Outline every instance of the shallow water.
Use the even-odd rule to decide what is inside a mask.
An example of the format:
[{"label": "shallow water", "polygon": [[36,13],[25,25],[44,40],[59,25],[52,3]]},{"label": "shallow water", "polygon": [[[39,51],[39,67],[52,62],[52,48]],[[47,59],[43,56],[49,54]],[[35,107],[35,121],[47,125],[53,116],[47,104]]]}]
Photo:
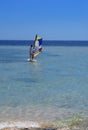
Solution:
[{"label": "shallow water", "polygon": [[88,117],[88,47],[72,47],[48,46],[44,46],[44,48],[42,54],[38,57],[37,58],[37,62],[31,63],[27,61],[27,60],[29,53],[29,47],[27,46],[0,46],[0,120],[22,120],[43,121],[50,121],[68,119],[74,116],[79,116]]}]

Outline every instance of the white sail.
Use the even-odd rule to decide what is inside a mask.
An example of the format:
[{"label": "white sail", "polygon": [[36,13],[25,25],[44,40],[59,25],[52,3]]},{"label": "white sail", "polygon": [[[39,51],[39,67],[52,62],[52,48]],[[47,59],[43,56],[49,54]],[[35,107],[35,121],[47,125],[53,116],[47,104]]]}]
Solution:
[{"label": "white sail", "polygon": [[38,36],[36,36],[34,44],[35,54],[34,52],[33,58],[39,55],[42,51],[42,38]]}]

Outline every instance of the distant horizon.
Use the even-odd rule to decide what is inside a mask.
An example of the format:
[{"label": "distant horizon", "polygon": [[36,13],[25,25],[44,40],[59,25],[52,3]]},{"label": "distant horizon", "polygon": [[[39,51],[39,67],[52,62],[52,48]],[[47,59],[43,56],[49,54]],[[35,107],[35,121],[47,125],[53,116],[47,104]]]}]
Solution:
[{"label": "distant horizon", "polygon": [[[28,39],[30,40],[24,39],[25,40],[15,39],[16,40],[8,39],[7,40],[1,39],[0,41],[35,41],[33,40],[32,40]],[[88,41],[88,40],[55,40],[57,39],[53,40],[48,39],[50,40],[44,40],[43,38],[43,41]]]},{"label": "distant horizon", "polygon": [[[42,46],[87,46],[88,48],[88,41],[77,41],[63,40],[44,40],[42,44]],[[0,40],[0,46],[7,46],[11,45],[14,46],[14,45],[19,46],[29,46],[34,43],[34,40]]]}]

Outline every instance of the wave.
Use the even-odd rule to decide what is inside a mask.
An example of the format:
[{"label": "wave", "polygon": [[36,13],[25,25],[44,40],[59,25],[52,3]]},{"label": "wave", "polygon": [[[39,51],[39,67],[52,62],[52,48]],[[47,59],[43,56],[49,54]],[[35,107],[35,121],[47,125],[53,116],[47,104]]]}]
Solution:
[{"label": "wave", "polygon": [[40,126],[37,122],[29,121],[14,121],[16,122],[11,121],[9,122],[0,122],[0,129],[11,128],[16,128],[14,127],[19,128],[39,128]]}]

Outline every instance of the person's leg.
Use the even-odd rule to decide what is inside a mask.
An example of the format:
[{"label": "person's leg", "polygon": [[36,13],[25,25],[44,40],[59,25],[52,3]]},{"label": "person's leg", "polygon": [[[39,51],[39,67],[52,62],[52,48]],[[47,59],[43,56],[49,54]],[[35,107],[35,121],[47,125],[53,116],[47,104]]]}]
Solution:
[{"label": "person's leg", "polygon": [[30,61],[32,61],[32,54],[30,54]]}]

